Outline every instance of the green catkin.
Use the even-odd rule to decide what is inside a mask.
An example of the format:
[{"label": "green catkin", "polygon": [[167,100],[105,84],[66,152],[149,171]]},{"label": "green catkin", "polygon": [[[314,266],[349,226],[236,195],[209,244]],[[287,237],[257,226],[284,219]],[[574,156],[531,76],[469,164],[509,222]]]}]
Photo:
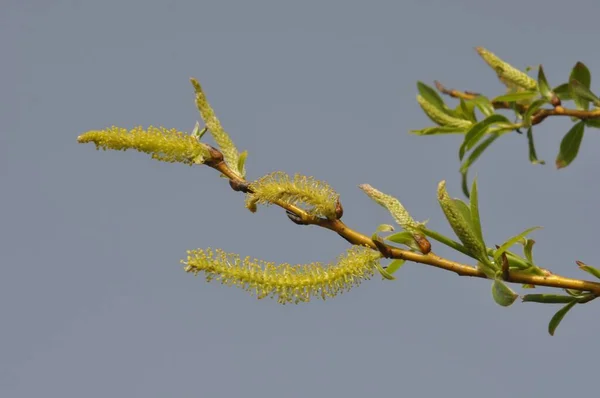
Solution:
[{"label": "green catkin", "polygon": [[476,50],[488,65],[495,70],[498,76],[503,83],[509,87],[516,86],[528,90],[537,90],[537,84],[536,80],[532,78],[525,73],[515,68],[501,59],[491,52],[481,47],[477,47]]},{"label": "green catkin", "polygon": [[441,126],[450,127],[454,127],[464,129],[468,129],[474,124],[470,121],[453,117],[447,114],[439,109],[434,105],[429,102],[423,97],[421,95],[417,95],[417,101],[423,110],[428,116],[430,119]]}]

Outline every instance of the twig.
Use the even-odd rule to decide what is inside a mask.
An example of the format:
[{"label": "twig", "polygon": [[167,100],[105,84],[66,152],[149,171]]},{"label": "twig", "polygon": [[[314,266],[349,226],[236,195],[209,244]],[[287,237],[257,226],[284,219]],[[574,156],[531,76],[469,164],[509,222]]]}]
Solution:
[{"label": "twig", "polygon": [[[464,276],[489,279],[483,272],[472,266],[445,259],[432,252],[425,254],[418,253],[391,246],[379,241],[375,242],[367,236],[350,228],[338,219],[331,220],[313,216],[297,206],[281,201],[276,201],[274,204],[286,210],[288,217],[297,224],[308,225],[316,225],[333,231],[352,244],[366,246],[379,251],[389,258],[406,260],[431,266],[453,272],[460,276]],[[569,278],[554,274],[541,275],[533,275],[515,270],[509,272],[503,269],[503,275],[507,282],[585,291],[592,293],[596,296],[600,296],[600,283]],[[229,178],[232,187],[245,187],[247,192],[253,192],[247,181],[239,176],[229,168],[223,160],[207,164]],[[239,191],[243,189],[233,189]]]}]

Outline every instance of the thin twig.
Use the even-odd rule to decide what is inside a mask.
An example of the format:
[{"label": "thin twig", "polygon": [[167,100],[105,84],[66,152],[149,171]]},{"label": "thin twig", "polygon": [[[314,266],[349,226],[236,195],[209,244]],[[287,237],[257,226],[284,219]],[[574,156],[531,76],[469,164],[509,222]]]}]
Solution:
[{"label": "thin twig", "polygon": [[[286,210],[288,215],[293,215],[295,222],[299,224],[310,225],[316,225],[333,231],[352,244],[366,246],[383,253],[386,257],[405,260],[428,265],[453,272],[460,276],[464,276],[489,279],[484,273],[475,267],[446,259],[439,256],[432,252],[425,254],[418,253],[391,246],[381,242],[375,242],[367,236],[350,228],[339,219],[330,220],[313,216],[297,206],[281,201],[276,201],[274,204]],[[600,296],[600,283],[569,278],[554,274],[541,275],[533,275],[516,270],[503,273],[507,282],[576,290],[592,292],[595,296]],[[252,192],[247,181],[231,170],[224,161],[219,161],[208,165],[228,177],[234,186],[244,186],[248,192]]]}]

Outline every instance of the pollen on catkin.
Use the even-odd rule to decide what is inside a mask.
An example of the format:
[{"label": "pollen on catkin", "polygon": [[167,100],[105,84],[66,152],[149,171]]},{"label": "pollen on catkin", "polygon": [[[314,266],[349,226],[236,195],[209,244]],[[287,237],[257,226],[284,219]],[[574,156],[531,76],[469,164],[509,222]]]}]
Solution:
[{"label": "pollen on catkin", "polygon": [[176,130],[150,126],[145,131],[140,125],[130,130],[119,127],[113,126],[103,130],[94,130],[86,132],[78,137],[78,143],[87,143],[92,142],[96,145],[96,149],[126,150],[131,149],[150,154],[152,158],[160,161],[172,163],[177,162],[191,165],[205,163],[203,162],[211,157],[207,145],[199,142],[196,138]]},{"label": "pollen on catkin", "polygon": [[248,258],[241,259],[239,255],[227,253],[221,250],[201,249],[188,251],[187,260],[182,260],[186,272],[196,274],[204,272],[207,281],[218,280],[225,285],[236,286],[254,294],[260,299],[267,297],[274,298],[281,304],[307,302],[313,297],[324,299],[333,297],[348,290],[373,276],[380,257],[380,253],[365,247],[353,246],[344,254],[339,256],[336,263],[324,266],[320,263],[314,263],[302,265],[279,264]]},{"label": "pollen on catkin", "polygon": [[249,185],[251,191],[246,198],[246,207],[252,211],[256,211],[256,204],[263,204],[268,205],[279,201],[293,205],[305,205],[307,212],[312,215],[332,219],[336,219],[336,207],[339,196],[328,184],[310,177],[297,174],[292,178],[284,172],[277,171],[262,177]]}]

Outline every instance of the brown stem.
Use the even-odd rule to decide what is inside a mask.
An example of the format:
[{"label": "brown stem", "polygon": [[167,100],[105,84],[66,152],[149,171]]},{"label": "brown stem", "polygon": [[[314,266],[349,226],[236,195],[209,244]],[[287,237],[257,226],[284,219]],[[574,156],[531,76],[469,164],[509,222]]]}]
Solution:
[{"label": "brown stem", "polygon": [[[295,216],[298,224],[316,225],[333,231],[352,244],[366,246],[384,253],[386,257],[405,260],[428,265],[456,273],[457,275],[488,279],[486,275],[475,267],[445,259],[432,252],[425,254],[418,253],[391,246],[381,242],[375,243],[371,238],[352,229],[338,219],[333,220],[316,217],[296,206],[279,201],[274,203]],[[518,283],[566,289],[571,289],[590,292],[596,296],[600,296],[600,283],[569,278],[549,273],[543,276],[527,274],[516,270],[504,273],[507,282]],[[231,170],[224,161],[207,164],[229,178],[233,186],[244,186],[248,192],[252,192],[247,181]]]},{"label": "brown stem", "polygon": [[[562,107],[559,99],[556,96],[552,101],[553,109],[540,109],[533,113],[531,120],[531,125],[537,125],[550,116],[568,116],[577,118],[581,120],[600,118],[600,109],[588,110],[583,110],[569,109]],[[456,98],[467,100],[472,100],[481,94],[467,91],[461,91],[447,88],[438,81],[434,81],[436,88],[443,94]],[[499,101],[491,101],[495,109],[511,109],[511,103]],[[520,113],[524,113],[527,109],[527,105],[515,104]]]}]

